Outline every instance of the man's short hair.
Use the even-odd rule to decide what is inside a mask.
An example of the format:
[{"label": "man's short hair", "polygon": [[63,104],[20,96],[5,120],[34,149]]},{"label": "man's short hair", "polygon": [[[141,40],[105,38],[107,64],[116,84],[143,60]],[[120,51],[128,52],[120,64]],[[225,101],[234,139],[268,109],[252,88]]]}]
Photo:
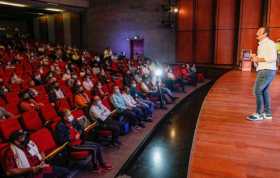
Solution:
[{"label": "man's short hair", "polygon": [[268,27],[262,26],[264,27],[260,27],[264,29],[264,33],[266,33],[268,37],[270,32],[270,31]]}]

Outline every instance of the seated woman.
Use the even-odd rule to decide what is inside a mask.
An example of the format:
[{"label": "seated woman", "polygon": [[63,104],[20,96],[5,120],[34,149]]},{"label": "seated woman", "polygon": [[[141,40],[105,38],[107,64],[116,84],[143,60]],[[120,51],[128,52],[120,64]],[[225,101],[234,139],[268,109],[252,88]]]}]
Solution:
[{"label": "seated woman", "polygon": [[44,162],[44,153],[41,153],[37,145],[31,140],[29,140],[26,133],[20,130],[12,133],[9,139],[9,144],[8,148],[4,151],[3,155],[4,155],[2,163],[3,163],[3,168],[6,176],[11,177],[21,177],[36,178],[49,177],[60,178],[58,177],[64,178],[68,176],[69,170],[65,168],[60,167],[52,166]]},{"label": "seated woman", "polygon": [[87,92],[91,92],[93,90],[94,86],[94,85],[90,76],[88,75],[86,75],[82,84],[85,89]]},{"label": "seated woman", "polygon": [[99,74],[99,82],[100,80],[102,84],[106,84],[110,82],[110,80],[104,69],[101,69],[100,73]]},{"label": "seated woman", "polygon": [[93,170],[97,172],[98,173],[100,173],[101,169],[106,170],[111,170],[112,166],[108,164],[104,161],[100,145],[96,143],[89,141],[83,140],[81,137],[83,134],[82,126],[75,120],[70,111],[71,110],[65,110],[63,114],[63,118],[57,125],[55,129],[55,133],[58,143],[62,145],[66,142],[70,142],[69,149],[71,151],[88,151],[91,153],[92,157]]},{"label": "seated woman", "polygon": [[96,86],[93,90],[93,96],[99,96],[103,99],[105,97],[109,95],[108,91],[104,91],[103,88],[103,87],[101,82],[98,82]]}]

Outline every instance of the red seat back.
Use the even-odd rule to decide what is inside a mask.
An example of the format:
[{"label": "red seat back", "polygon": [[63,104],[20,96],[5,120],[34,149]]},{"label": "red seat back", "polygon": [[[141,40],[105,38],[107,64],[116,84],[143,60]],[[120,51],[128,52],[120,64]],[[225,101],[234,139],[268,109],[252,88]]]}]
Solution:
[{"label": "red seat back", "polygon": [[111,112],[114,108],[111,102],[109,97],[104,97],[102,100],[103,105],[107,107]]},{"label": "red seat back", "polygon": [[25,128],[26,129],[30,131],[36,131],[42,128],[43,126],[43,125],[39,117],[37,112],[35,111],[31,111],[23,113],[22,117],[24,126]]},{"label": "red seat back", "polygon": [[45,121],[52,121],[56,122],[60,120],[60,118],[57,114],[54,108],[49,104],[47,105],[43,105],[45,106],[41,107],[41,113],[44,120]]},{"label": "red seat back", "polygon": [[0,123],[0,132],[4,140],[8,140],[11,134],[16,131],[22,129],[17,119],[15,118],[11,118],[6,120],[1,120]]},{"label": "red seat back", "polygon": [[50,131],[46,128],[43,128],[35,132],[30,135],[30,139],[35,142],[38,147],[40,151],[46,154],[48,154],[53,151],[53,150],[57,148],[57,144],[56,144],[54,139]]}]

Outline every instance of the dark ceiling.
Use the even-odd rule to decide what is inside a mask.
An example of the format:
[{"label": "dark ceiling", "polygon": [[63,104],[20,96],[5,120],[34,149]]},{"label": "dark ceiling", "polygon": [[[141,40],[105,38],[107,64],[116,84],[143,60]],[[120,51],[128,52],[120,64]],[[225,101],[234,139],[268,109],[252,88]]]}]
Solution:
[{"label": "dark ceiling", "polygon": [[70,6],[52,5],[51,5],[47,3],[36,1],[29,1],[32,5],[29,7],[17,7],[2,5],[0,5],[0,18],[3,19],[18,19],[23,18],[21,19],[31,18],[35,18],[33,17],[49,14],[53,14],[58,13],[60,12],[55,12],[44,10],[44,8],[49,7],[53,8],[57,8],[65,10],[65,11],[80,12],[86,10],[83,8],[79,8]]}]

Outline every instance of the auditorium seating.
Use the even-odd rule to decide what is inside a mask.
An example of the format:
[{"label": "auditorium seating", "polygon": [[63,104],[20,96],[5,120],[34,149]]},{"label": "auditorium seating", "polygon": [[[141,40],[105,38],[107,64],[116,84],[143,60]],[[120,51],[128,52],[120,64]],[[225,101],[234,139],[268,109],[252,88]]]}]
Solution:
[{"label": "auditorium seating", "polygon": [[[14,118],[9,118],[5,120],[0,120],[0,135],[3,139],[3,141],[0,145],[0,155],[11,133],[20,129],[26,130],[30,133],[30,137],[45,154],[49,154],[58,148],[54,135],[54,130],[57,123],[61,120],[59,113],[67,109],[71,109],[73,117],[78,118],[83,117],[87,115],[84,111],[75,107],[73,99],[73,90],[68,86],[66,82],[61,80],[61,75],[58,74],[54,76],[59,83],[62,90],[65,96],[65,99],[59,99],[54,103],[50,103],[47,88],[47,83],[33,87],[39,94],[34,99],[38,102],[42,103],[44,105],[38,110],[30,111],[22,113],[19,110],[18,105],[20,101],[19,94],[25,89],[29,88],[29,80],[31,80],[32,76],[38,69],[40,61],[30,61],[26,55],[22,53],[23,59],[12,68],[0,67],[0,77],[4,79],[4,84],[9,86],[12,90],[5,94],[8,101],[8,103],[3,102],[3,99],[0,99],[0,105],[15,115],[20,115],[20,117]],[[120,64],[114,61],[111,65],[111,70],[105,71],[108,75],[109,82],[102,84],[102,89],[105,93],[109,93],[109,96],[102,97],[102,102],[109,110],[113,111],[114,108],[110,100],[110,96],[113,90],[113,86],[117,85],[120,89],[124,89],[123,78],[120,71],[126,72],[129,64],[136,67],[139,65],[138,61],[131,61],[125,60],[120,62]],[[80,151],[78,152],[70,152],[70,157],[74,160],[85,160],[90,154],[86,151]],[[20,77],[24,79],[24,81],[21,85],[15,84],[10,84],[9,82],[11,75],[15,72]],[[180,65],[174,65],[173,70],[176,77],[180,77],[183,75],[181,71]],[[111,132],[107,130],[102,130],[97,133],[99,137],[111,137]],[[43,76],[48,74],[50,66],[56,62],[49,62],[49,64],[44,66]],[[123,129],[123,133],[128,133],[129,127],[127,123],[121,121]],[[95,86],[100,79],[93,73],[91,77]],[[59,61],[60,66],[66,67],[67,62],[63,61]],[[198,80],[200,81],[204,80],[203,74],[198,74]],[[80,73],[80,69],[76,66],[72,69],[79,73]],[[82,83],[83,79],[79,75],[78,78]],[[8,61],[13,59],[12,57],[8,57]],[[136,87],[140,90],[139,83]],[[124,67],[120,70],[119,65]],[[8,56],[8,51],[6,55]],[[65,70],[65,68],[60,70]],[[91,97],[93,97],[90,92]]]}]

